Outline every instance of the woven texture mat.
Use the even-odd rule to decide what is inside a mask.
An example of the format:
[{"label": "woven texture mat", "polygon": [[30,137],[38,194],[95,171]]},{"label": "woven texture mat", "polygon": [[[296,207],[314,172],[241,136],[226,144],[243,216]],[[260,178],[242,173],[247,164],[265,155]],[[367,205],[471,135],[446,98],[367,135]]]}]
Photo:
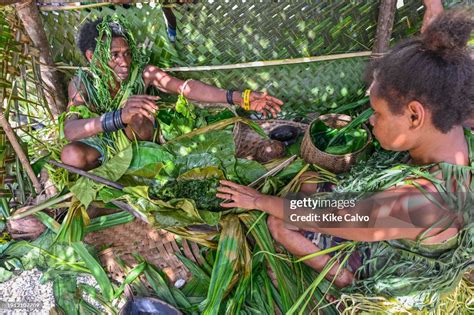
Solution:
[{"label": "woven texture mat", "polygon": [[[134,267],[137,263],[132,254],[138,254],[151,263],[155,265],[166,274],[172,283],[180,279],[186,280],[191,276],[188,270],[177,257],[176,253],[183,254],[177,244],[173,234],[164,230],[158,230],[139,220],[136,220],[131,222],[87,234],[85,238],[85,242],[92,245],[98,250],[103,250],[105,246],[107,249],[101,252],[100,258],[102,263],[106,268],[110,276],[118,281],[123,281],[123,272],[116,262],[116,256],[124,261],[127,266]],[[188,258],[196,261],[193,255],[193,251],[196,251],[197,245],[182,241],[184,255]]]},{"label": "woven texture mat", "polygon": [[[233,1],[200,1],[194,4],[176,5],[172,8],[177,21],[177,34],[176,45],[171,44],[166,33],[166,24],[160,5],[142,3],[126,9],[118,5],[78,10],[43,12],[43,18],[56,61],[79,65],[85,61],[75,46],[74,37],[84,20],[116,13],[125,16],[138,42],[143,43],[150,55],[150,63],[163,67],[174,65],[185,66],[218,65],[258,61],[328,55],[371,50],[375,35],[378,13],[378,1],[294,1],[290,2],[248,1],[244,3]],[[286,119],[312,112],[328,113],[331,109],[359,98],[364,93],[363,72],[367,58],[352,58],[332,61],[242,69],[184,72],[175,72],[171,74],[183,79],[194,78],[222,88],[264,90],[284,100],[286,105],[281,117]],[[392,43],[397,41],[419,31],[424,11],[421,1],[399,1],[401,5],[396,12]],[[444,5],[451,6],[469,1],[449,0]]]},{"label": "woven texture mat", "polygon": [[[250,1],[245,2],[229,1],[199,1],[195,4],[175,5],[172,9],[177,21],[177,31],[176,50],[167,42],[166,27],[160,5],[141,3],[126,10],[120,5],[78,10],[44,12],[44,19],[57,59],[64,61],[71,61],[70,49],[74,50],[73,38],[74,34],[85,18],[91,18],[116,13],[125,15],[138,39],[142,41],[146,39],[153,44],[153,61],[169,57],[166,53],[178,52],[179,59],[173,61],[180,65],[210,65],[314,56],[369,50],[374,40],[378,14],[378,1],[296,1],[288,2]],[[396,41],[419,30],[423,13],[421,1],[406,1],[396,12],[393,40]],[[73,62],[77,63],[79,55],[75,54]],[[447,1],[456,3],[461,1]]]},{"label": "woven texture mat", "polygon": [[[363,97],[365,90],[365,86],[362,79],[367,59],[362,57],[321,62],[249,68],[234,70],[221,70],[186,72],[175,72],[171,74],[183,79],[190,78],[200,80],[209,84],[228,89],[242,90],[248,88],[255,90],[261,90],[265,89],[272,95],[282,100],[285,104],[282,108],[282,113],[280,117],[292,118],[292,114],[296,113],[300,116],[313,112],[328,113],[331,109]],[[267,88],[269,83],[273,84]]]}]

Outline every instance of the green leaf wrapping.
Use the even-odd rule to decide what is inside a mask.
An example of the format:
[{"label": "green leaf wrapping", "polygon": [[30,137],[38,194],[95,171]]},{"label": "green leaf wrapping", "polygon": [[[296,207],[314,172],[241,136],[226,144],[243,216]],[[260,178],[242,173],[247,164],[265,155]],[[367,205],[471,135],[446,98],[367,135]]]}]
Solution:
[{"label": "green leaf wrapping", "polygon": [[[127,170],[132,160],[132,149],[130,145],[127,148],[117,154],[103,165],[91,171],[92,174],[100,176],[113,181],[117,181]],[[74,194],[86,208],[89,206],[92,201],[96,199],[99,190],[105,186],[95,182],[85,177],[81,177],[70,189]]]}]

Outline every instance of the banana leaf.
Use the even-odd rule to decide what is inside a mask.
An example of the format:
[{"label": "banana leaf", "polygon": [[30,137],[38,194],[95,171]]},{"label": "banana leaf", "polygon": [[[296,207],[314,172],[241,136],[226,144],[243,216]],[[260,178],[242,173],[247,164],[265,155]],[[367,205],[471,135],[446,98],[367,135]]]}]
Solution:
[{"label": "banana leaf", "polygon": [[139,187],[127,187],[123,189],[127,194],[123,196],[123,197],[134,210],[147,216],[151,224],[160,228],[185,226],[195,224],[203,224],[216,225],[219,221],[220,215],[221,214],[203,210],[198,210],[194,201],[189,199],[179,198],[173,199],[166,202],[161,200],[155,200],[151,199],[148,193],[149,187],[145,186]]},{"label": "banana leaf", "polygon": [[[128,146],[127,148],[113,157],[103,165],[89,172],[102,177],[114,181],[123,176],[129,167],[132,159],[132,147]],[[87,208],[92,201],[96,200],[97,194],[104,186],[103,184],[99,184],[85,177],[81,177],[70,189],[83,205]]]},{"label": "banana leaf", "polygon": [[264,166],[256,161],[237,158],[235,165],[235,173],[238,177],[238,182],[244,185],[247,185],[259,178],[267,172]]},{"label": "banana leaf", "polygon": [[132,145],[133,152],[132,155],[132,159],[128,168],[125,174],[139,176],[149,178],[154,178],[162,169],[170,164],[174,160],[174,156],[159,145],[152,142],[141,141]]},{"label": "banana leaf", "polygon": [[225,296],[233,286],[238,278],[247,275],[241,273],[242,263],[248,260],[243,257],[249,257],[249,250],[241,224],[237,216],[233,215],[227,215],[221,222],[222,228],[215,260],[211,276],[210,284],[207,297],[200,305],[200,309],[202,309],[202,314],[218,314],[219,310],[222,305]]},{"label": "banana leaf", "polygon": [[206,153],[211,155],[215,158],[219,160],[225,173],[227,178],[231,177],[238,178],[235,173],[235,146],[232,133],[224,130],[217,130],[194,136],[190,138],[183,138],[178,141],[165,144],[163,147],[176,156],[184,157],[190,154],[201,154]]}]

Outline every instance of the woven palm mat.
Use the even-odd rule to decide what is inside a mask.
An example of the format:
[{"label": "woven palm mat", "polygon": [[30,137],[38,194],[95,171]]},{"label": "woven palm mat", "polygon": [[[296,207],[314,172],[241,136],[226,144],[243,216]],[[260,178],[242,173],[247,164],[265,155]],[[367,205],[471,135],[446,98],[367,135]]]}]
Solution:
[{"label": "woven palm mat", "polygon": [[164,230],[158,230],[139,220],[134,221],[109,228],[99,231],[88,233],[85,238],[84,242],[93,245],[97,250],[101,251],[99,255],[101,262],[113,280],[123,282],[125,275],[123,269],[117,262],[117,258],[121,259],[128,267],[134,267],[137,263],[132,254],[138,254],[164,272],[172,283],[181,279],[187,281],[191,276],[190,272],[183,264],[175,254],[183,255],[195,262],[199,262],[199,248],[195,243],[184,240],[181,241],[182,249],[182,253],[173,234]]},{"label": "woven palm mat", "polygon": [[[301,1],[283,2],[255,1],[240,2],[234,1],[219,2],[202,0],[192,4],[174,6],[173,10],[177,21],[177,36],[176,49],[168,39],[162,11],[160,5],[143,3],[138,4],[126,9],[119,5],[65,11],[43,12],[43,19],[53,50],[56,61],[71,62],[76,64],[84,60],[74,45],[74,35],[85,18],[94,19],[101,16],[117,13],[126,17],[139,41],[151,43],[151,61],[158,65],[170,61],[178,65],[214,65],[265,60],[273,60],[370,50],[375,37],[378,13],[378,1],[321,1],[315,2]],[[394,34],[395,41],[418,30],[422,20],[423,10],[416,10],[422,5],[416,1],[409,1],[399,8],[395,17]]]},{"label": "woven palm mat", "polygon": [[[227,70],[196,71],[186,72],[172,72],[171,74],[182,79],[195,79],[222,88],[242,91],[247,88],[258,91],[266,89],[269,94],[281,99],[284,103],[281,117],[290,117],[291,113],[297,113],[303,115],[309,112],[317,112],[326,113],[337,107],[361,98],[365,93],[365,85],[362,79],[367,60],[366,56],[346,59],[308,63]],[[269,82],[273,84],[268,87]]]}]

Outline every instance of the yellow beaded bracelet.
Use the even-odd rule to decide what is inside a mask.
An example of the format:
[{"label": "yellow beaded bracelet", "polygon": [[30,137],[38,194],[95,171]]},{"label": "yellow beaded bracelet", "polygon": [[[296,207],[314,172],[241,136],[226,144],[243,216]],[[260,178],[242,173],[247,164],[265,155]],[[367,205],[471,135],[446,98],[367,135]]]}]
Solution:
[{"label": "yellow beaded bracelet", "polygon": [[251,91],[250,89],[246,89],[243,93],[243,109],[247,111],[250,110],[250,97]]}]

